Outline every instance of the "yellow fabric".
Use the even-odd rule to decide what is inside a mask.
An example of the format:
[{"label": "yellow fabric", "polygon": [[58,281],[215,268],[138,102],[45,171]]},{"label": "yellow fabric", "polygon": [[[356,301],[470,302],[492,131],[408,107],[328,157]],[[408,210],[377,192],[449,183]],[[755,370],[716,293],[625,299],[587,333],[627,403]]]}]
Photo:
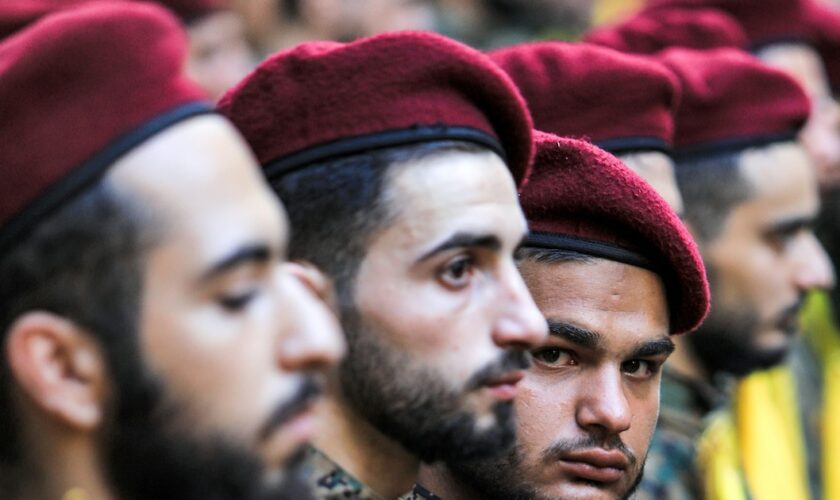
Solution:
[{"label": "yellow fabric", "polygon": [[823,293],[813,293],[809,298],[802,313],[802,325],[808,341],[816,354],[820,357],[823,370],[824,391],[823,395],[822,434],[823,493],[826,500],[840,499],[840,330],[837,326],[827,295]]},{"label": "yellow fabric", "polygon": [[608,23],[614,22],[628,15],[642,7],[644,0],[596,0],[594,7],[593,18],[593,24],[596,26]]},{"label": "yellow fabric", "polygon": [[708,425],[697,444],[697,461],[704,489],[704,497],[709,500],[747,500],[742,481],[742,471],[740,463],[735,427],[731,412],[722,411],[711,417]]}]

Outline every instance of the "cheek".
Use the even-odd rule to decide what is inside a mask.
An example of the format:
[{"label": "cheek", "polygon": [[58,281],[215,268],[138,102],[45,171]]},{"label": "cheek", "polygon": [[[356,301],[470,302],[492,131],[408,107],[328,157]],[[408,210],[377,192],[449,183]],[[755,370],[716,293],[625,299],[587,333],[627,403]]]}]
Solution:
[{"label": "cheek", "polygon": [[574,394],[575,381],[566,379],[553,384],[550,377],[537,376],[531,372],[521,381],[516,400],[516,411],[518,440],[526,453],[529,462],[536,460],[545,449],[558,439],[575,437]]},{"label": "cheek", "polygon": [[660,404],[660,387],[659,383],[651,384],[628,391],[628,398],[632,411],[632,421],[630,429],[621,434],[622,439],[640,459],[646,454],[656,426]]},{"label": "cheek", "polygon": [[768,245],[755,240],[750,244],[731,249],[727,254],[713,262],[718,300],[731,304],[749,304],[758,308],[768,304],[774,304],[786,295],[785,269],[786,265],[783,256]]}]

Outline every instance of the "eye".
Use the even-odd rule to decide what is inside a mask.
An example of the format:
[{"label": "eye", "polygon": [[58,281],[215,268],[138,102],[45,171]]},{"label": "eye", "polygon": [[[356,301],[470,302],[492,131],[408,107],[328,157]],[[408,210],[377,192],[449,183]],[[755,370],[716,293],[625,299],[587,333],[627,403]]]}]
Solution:
[{"label": "eye", "polygon": [[639,379],[646,379],[651,377],[659,371],[660,365],[651,361],[645,360],[635,359],[624,362],[621,366],[622,372],[632,378]]},{"label": "eye", "polygon": [[557,366],[572,366],[577,364],[570,353],[564,349],[557,347],[546,347],[535,351],[532,353],[534,360],[544,365]]},{"label": "eye", "polygon": [[218,299],[218,303],[225,309],[230,312],[239,312],[245,308],[257,294],[256,290],[250,290],[244,292],[223,296]]},{"label": "eye", "polygon": [[462,255],[448,262],[439,274],[439,280],[446,286],[453,289],[460,289],[467,286],[474,273],[474,261],[472,257]]}]

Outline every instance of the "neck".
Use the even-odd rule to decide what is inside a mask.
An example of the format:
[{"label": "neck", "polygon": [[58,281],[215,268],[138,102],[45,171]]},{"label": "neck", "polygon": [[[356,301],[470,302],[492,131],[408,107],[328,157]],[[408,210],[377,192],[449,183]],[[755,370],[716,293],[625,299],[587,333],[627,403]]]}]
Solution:
[{"label": "neck", "polygon": [[434,464],[423,464],[421,468],[417,483],[421,485],[442,499],[475,500],[482,500],[483,496],[473,488],[459,479],[443,462],[437,462]]},{"label": "neck", "polygon": [[708,383],[712,383],[711,376],[694,354],[688,341],[682,336],[675,336],[673,339],[676,346],[674,353],[669,358],[667,362],[670,369],[677,374],[688,379]]},{"label": "neck", "polygon": [[[321,431],[313,443],[322,452],[356,478],[384,498],[395,498],[411,490],[416,480],[420,463],[418,459],[403,448],[400,444],[384,435],[368,423],[364,418],[353,411],[346,403],[342,403],[337,397],[329,397],[323,406]],[[388,471],[387,475],[381,472]]]}]

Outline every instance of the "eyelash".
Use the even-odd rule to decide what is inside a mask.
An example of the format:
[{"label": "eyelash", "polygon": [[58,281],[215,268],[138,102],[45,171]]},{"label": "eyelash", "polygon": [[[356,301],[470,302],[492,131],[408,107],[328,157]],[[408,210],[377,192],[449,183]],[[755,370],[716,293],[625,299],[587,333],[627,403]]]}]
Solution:
[{"label": "eyelash", "polygon": [[224,296],[219,298],[218,303],[225,309],[230,312],[239,312],[245,308],[257,294],[256,290],[252,290],[234,295]]},{"label": "eyelash", "polygon": [[[557,358],[558,360],[563,353],[569,356],[569,362],[567,366],[575,366],[579,364],[570,351],[557,347],[547,347],[533,352],[532,354],[534,359],[548,365],[558,362],[556,361],[545,361],[540,358],[548,352],[557,352]],[[649,373],[642,377],[627,375],[637,379],[653,377],[661,370],[662,363],[652,360],[638,359],[634,359],[622,363],[621,365],[622,371],[632,371],[630,370],[626,370],[627,363],[644,363],[647,365]]]},{"label": "eyelash", "polygon": [[457,283],[457,282],[465,279],[469,279],[470,276],[460,277],[448,282],[447,274],[453,271],[456,267],[463,266],[461,274],[469,274],[471,275],[474,270],[475,260],[472,256],[466,255],[460,255],[447,262],[438,273],[438,279],[442,281],[445,286],[454,289],[461,289],[466,287],[469,283]]}]

